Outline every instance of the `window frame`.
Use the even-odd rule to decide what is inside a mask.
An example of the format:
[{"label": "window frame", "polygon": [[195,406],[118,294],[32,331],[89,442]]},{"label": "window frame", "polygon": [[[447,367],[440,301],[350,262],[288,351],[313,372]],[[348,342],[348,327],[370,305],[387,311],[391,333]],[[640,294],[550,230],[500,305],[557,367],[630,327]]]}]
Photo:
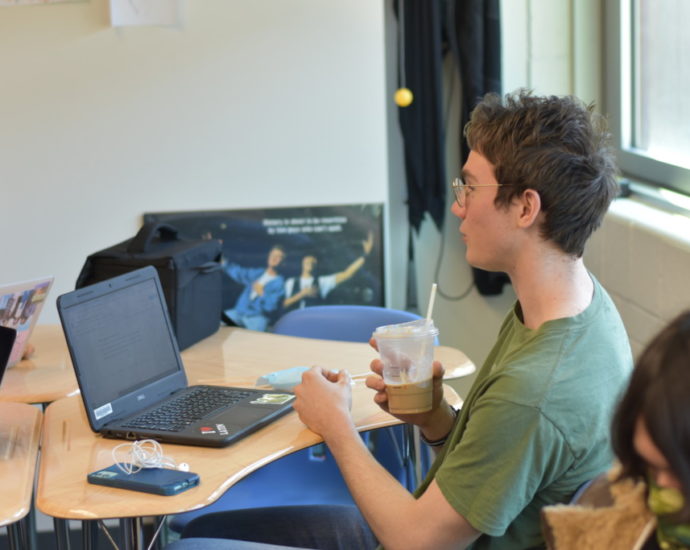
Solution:
[{"label": "window frame", "polygon": [[679,166],[666,163],[651,157],[642,150],[635,148],[632,144],[633,133],[631,126],[635,122],[632,116],[634,87],[633,72],[632,18],[634,5],[638,0],[606,0],[605,5],[605,40],[606,62],[605,80],[607,109],[620,169],[624,177],[655,187],[664,188],[686,195],[690,195],[690,170]]}]

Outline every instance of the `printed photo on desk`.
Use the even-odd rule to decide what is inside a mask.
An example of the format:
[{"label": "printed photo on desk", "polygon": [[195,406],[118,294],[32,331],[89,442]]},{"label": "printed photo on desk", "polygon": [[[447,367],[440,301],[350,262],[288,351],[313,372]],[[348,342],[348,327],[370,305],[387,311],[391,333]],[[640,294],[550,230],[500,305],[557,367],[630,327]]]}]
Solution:
[{"label": "printed photo on desk", "polygon": [[384,298],[383,277],[382,224],[383,206],[379,204],[346,205],[207,211],[144,213],[144,222],[164,222],[175,226],[184,237],[218,239],[223,242],[223,318],[225,322],[264,332],[283,314],[293,309],[322,304],[354,304],[382,306]]}]

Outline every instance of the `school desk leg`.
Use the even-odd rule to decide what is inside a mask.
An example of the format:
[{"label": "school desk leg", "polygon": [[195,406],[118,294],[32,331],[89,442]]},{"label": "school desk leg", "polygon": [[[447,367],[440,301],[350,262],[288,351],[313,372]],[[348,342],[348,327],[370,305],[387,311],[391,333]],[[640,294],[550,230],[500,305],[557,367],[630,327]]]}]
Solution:
[{"label": "school desk leg", "polygon": [[92,550],[98,548],[98,526],[97,521],[93,520],[82,520],[82,548],[85,550]]},{"label": "school desk leg", "polygon": [[9,550],[19,550],[23,548],[25,543],[20,522],[17,522],[7,526],[7,531],[9,546]]},{"label": "school desk leg", "polygon": [[124,550],[143,550],[142,519],[138,517],[134,518],[124,518],[120,519],[121,532],[124,543]]},{"label": "school desk leg", "polygon": [[69,529],[69,525],[67,520],[59,518],[54,518],[53,522],[54,524],[55,537],[57,550],[70,550]]}]

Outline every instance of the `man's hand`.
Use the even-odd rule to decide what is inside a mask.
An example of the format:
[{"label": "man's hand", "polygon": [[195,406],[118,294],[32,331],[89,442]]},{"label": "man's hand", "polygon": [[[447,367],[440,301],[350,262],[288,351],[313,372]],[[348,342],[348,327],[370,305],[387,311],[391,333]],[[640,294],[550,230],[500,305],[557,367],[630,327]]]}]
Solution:
[{"label": "man's hand", "polygon": [[252,285],[253,290],[260,296],[263,296],[264,292],[264,286],[256,280]]},{"label": "man's hand", "polygon": [[317,288],[313,286],[309,286],[301,290],[298,294],[302,297],[312,297],[317,296],[318,292],[318,288]]},{"label": "man's hand", "polygon": [[349,374],[345,371],[336,372],[316,366],[303,373],[302,383],[293,388],[296,396],[294,407],[302,421],[309,429],[322,436],[325,440],[337,433],[342,426],[352,422],[350,414],[351,402],[351,379]]}]

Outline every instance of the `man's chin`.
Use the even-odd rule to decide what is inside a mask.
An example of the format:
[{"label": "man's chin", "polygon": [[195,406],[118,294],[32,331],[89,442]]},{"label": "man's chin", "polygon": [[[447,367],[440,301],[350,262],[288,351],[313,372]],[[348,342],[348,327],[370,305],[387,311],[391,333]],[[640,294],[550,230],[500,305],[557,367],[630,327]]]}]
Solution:
[{"label": "man's chin", "polygon": [[485,271],[492,272],[500,272],[501,270],[492,265],[489,264],[477,258],[473,258],[471,254],[466,253],[466,260],[469,265],[474,268],[481,269]]},{"label": "man's chin", "polygon": [[468,248],[466,251],[465,258],[467,262],[471,267],[476,268],[484,269],[486,268],[482,267],[482,262],[478,259],[473,256],[473,255]]}]

